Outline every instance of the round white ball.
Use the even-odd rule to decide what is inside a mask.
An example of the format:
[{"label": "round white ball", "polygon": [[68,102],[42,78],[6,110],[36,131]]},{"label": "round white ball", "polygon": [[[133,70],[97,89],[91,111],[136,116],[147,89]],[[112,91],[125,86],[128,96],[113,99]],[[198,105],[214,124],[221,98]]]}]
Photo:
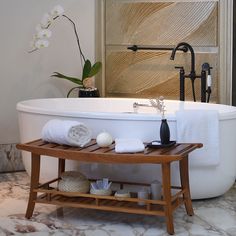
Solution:
[{"label": "round white ball", "polygon": [[98,146],[101,147],[106,147],[112,144],[113,140],[112,136],[109,133],[105,132],[101,132],[101,133],[97,135],[96,141]]}]

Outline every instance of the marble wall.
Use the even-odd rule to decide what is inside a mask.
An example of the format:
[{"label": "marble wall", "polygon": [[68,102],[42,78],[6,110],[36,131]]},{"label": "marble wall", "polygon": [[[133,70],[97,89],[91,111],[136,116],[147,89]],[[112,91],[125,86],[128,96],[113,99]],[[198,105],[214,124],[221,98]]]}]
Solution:
[{"label": "marble wall", "polygon": [[20,151],[17,149],[15,144],[0,144],[0,161],[1,159],[0,166],[0,172],[10,172],[24,170],[24,168]]},{"label": "marble wall", "polygon": [[[106,0],[105,31],[106,65],[105,86],[107,96],[130,97],[156,97],[161,95],[168,99],[179,99],[179,76],[175,66],[184,66],[187,75],[190,69],[190,57],[189,53],[178,52],[174,61],[170,60],[171,51],[152,51],[148,50],[135,52],[127,50],[127,46],[132,45],[167,47],[173,47],[180,42],[187,42],[194,47],[196,59],[196,74],[201,75],[201,66],[204,62],[208,62],[213,68],[212,72],[213,84],[211,102],[218,102],[219,77],[217,68],[219,64],[218,31],[218,1],[148,1],[124,1]],[[192,100],[192,92],[190,80],[186,78],[186,100]],[[200,80],[196,80],[197,99],[200,100]]]}]

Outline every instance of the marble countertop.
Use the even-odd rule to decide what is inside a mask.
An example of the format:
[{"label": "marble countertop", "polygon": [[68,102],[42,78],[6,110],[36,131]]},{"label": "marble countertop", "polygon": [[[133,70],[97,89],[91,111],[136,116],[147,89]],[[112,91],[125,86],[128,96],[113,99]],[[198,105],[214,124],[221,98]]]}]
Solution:
[{"label": "marble countertop", "polygon": [[[14,173],[0,174],[0,235],[40,235],[38,236],[50,235],[63,236],[67,235],[88,236],[167,236],[165,221],[164,217],[148,216],[131,214],[108,212],[85,209],[69,208],[62,208],[51,205],[36,204],[35,210],[32,218],[28,220],[24,216],[27,204],[30,179],[25,172],[16,172]],[[217,198],[205,200],[194,200],[193,204],[195,215],[191,217],[186,214],[183,207],[178,208],[174,214],[175,235],[180,236],[185,236],[189,235],[194,236],[236,236],[236,184],[225,195]]]}]

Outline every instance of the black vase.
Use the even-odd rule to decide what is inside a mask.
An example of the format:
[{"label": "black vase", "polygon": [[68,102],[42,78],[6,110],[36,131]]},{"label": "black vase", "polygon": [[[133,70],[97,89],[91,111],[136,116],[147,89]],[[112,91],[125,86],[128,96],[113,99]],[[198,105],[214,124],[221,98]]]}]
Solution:
[{"label": "black vase", "polygon": [[96,88],[90,89],[92,88],[82,88],[78,90],[80,91],[79,92],[78,96],[81,97],[100,97],[99,90]]},{"label": "black vase", "polygon": [[161,144],[168,144],[170,141],[170,132],[168,124],[166,119],[162,119],[161,121],[160,132],[160,138]]}]

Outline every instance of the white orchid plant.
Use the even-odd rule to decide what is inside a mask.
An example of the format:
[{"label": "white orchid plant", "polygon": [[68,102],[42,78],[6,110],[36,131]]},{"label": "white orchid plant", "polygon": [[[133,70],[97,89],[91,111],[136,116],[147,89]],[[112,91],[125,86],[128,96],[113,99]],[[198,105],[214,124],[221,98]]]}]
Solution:
[{"label": "white orchid plant", "polygon": [[91,78],[97,74],[100,70],[102,66],[102,62],[97,62],[92,65],[90,60],[85,58],[84,54],[81,49],[79,37],[77,31],[76,26],[73,20],[66,15],[64,14],[64,10],[62,6],[58,5],[57,5],[48,13],[44,14],[44,15],[41,20],[39,25],[37,25],[36,30],[36,32],[31,43],[31,48],[29,52],[33,52],[38,50],[42,48],[45,48],[49,46],[49,38],[51,37],[52,33],[50,29],[49,28],[52,23],[57,19],[60,17],[63,17],[68,20],[72,23],[80,55],[82,68],[83,68],[82,73],[82,78],[70,77],[57,72],[55,72],[50,76],[63,79],[68,80],[76,84],[77,84],[77,86],[72,88],[68,93],[67,96],[68,98],[70,94],[75,88],[90,88],[92,87],[91,82]]}]

